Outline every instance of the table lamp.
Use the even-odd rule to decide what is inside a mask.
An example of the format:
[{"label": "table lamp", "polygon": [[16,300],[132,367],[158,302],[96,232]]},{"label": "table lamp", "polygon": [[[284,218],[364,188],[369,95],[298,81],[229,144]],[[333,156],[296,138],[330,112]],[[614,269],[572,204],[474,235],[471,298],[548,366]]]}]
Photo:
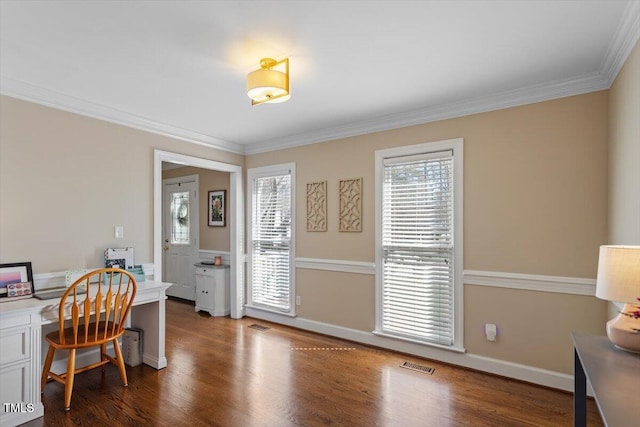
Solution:
[{"label": "table lamp", "polygon": [[616,317],[607,323],[607,334],[610,340],[617,348],[628,351],[640,353],[640,302],[637,298],[640,298],[640,246],[624,246],[604,245],[600,247],[596,287],[596,296],[601,299],[616,302],[625,303],[624,307]]}]

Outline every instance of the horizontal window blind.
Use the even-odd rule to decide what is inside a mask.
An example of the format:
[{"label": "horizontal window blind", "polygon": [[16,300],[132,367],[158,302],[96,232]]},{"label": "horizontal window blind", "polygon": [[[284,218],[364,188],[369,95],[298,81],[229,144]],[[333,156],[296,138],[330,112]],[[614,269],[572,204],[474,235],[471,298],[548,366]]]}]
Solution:
[{"label": "horizontal window blind", "polygon": [[384,159],[382,214],[382,330],[388,334],[448,346],[453,345],[454,337],[453,322],[454,275],[453,214],[453,159],[451,150],[424,155]]},{"label": "horizontal window blind", "polygon": [[253,182],[254,202],[252,217],[251,256],[251,303],[282,311],[290,311],[291,233],[291,174],[255,178]]}]

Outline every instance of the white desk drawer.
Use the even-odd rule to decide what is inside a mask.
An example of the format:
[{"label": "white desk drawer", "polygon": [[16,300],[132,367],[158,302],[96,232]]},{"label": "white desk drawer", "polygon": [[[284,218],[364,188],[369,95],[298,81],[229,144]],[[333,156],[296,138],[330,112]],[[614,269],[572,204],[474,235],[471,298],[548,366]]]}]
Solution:
[{"label": "white desk drawer", "polygon": [[0,399],[1,403],[9,403],[30,402],[30,398],[29,394],[31,379],[31,361],[22,363],[6,367],[0,368],[0,381],[3,385],[0,389]]},{"label": "white desk drawer", "polygon": [[[1,330],[7,329],[22,325],[27,325],[31,323],[31,314],[27,313],[28,314],[18,314],[14,315],[10,314],[2,317],[2,323],[0,324]],[[10,304],[12,303],[7,303]]]},{"label": "white desk drawer", "polygon": [[0,342],[2,345],[2,350],[0,353],[0,367],[12,362],[29,359],[30,357],[30,336],[31,328],[27,327],[20,327],[22,328],[5,329],[0,331]]}]

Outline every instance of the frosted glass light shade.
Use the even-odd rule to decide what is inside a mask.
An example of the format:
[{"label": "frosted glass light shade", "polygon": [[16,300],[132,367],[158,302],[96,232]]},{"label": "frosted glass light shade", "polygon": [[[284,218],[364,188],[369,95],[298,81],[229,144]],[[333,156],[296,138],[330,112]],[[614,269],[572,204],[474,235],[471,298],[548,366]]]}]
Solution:
[{"label": "frosted glass light shade", "polygon": [[640,296],[640,246],[621,246],[605,245],[600,247],[597,278],[596,283],[596,296],[601,299],[618,302],[627,303],[637,303]]}]

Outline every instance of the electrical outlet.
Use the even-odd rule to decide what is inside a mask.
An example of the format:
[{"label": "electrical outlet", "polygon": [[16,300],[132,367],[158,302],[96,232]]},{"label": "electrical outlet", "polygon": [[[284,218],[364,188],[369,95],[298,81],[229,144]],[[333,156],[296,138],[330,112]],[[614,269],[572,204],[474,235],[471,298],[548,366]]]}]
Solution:
[{"label": "electrical outlet", "polygon": [[488,341],[492,341],[492,342],[496,341],[497,333],[497,326],[494,324],[485,324],[485,333]]},{"label": "electrical outlet", "polygon": [[301,298],[300,296],[296,296],[296,304],[297,306],[301,305]]}]

